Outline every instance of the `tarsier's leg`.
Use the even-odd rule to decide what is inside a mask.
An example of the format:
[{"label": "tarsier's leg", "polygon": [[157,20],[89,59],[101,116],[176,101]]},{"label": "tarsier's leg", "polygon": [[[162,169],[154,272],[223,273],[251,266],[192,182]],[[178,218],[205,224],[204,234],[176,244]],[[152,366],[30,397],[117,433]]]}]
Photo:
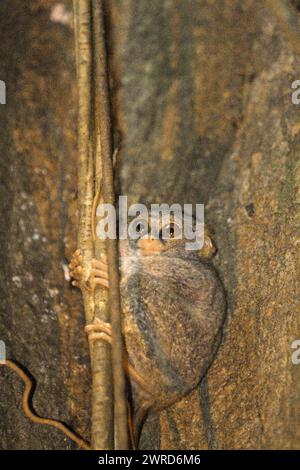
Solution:
[{"label": "tarsier's leg", "polygon": [[[129,401],[128,404],[128,426],[130,434],[131,441],[134,449],[137,449],[140,434],[143,422],[148,412],[149,406],[147,406],[147,401],[141,405],[143,406],[137,410],[139,411],[132,416]],[[96,322],[85,327],[85,330],[88,334],[89,340],[102,340],[106,341],[112,345],[111,325],[96,318]],[[143,378],[142,378],[128,362],[127,357],[124,363],[124,367],[125,371],[130,378],[143,390],[147,393],[147,385]]]},{"label": "tarsier's leg", "polygon": [[[109,288],[109,279],[108,272],[107,257],[103,254],[100,260],[93,259],[91,263],[91,272],[88,280],[84,283],[83,278],[82,257],[78,249],[74,254],[70,266],[70,273],[74,280],[72,284],[82,289],[86,288],[94,290],[97,285],[103,286],[101,287]],[[137,445],[142,424],[145,417],[150,406],[146,399],[140,408],[134,413],[134,418],[132,418],[131,413],[128,413],[131,438],[134,448],[137,448]],[[88,334],[90,342],[98,339],[106,341],[110,344],[112,344],[112,334],[111,325],[96,318],[94,323],[86,326],[85,329]],[[142,378],[128,362],[127,356],[124,362],[124,368],[128,376],[143,390],[146,395],[150,395],[146,381]]]},{"label": "tarsier's leg", "polygon": [[[90,340],[95,340],[100,339],[106,341],[110,344],[112,344],[112,338],[111,325],[98,319],[97,319],[95,323],[85,326],[85,330],[88,334]],[[130,377],[133,380],[145,391],[147,392],[147,384],[145,381],[126,360],[124,364],[125,371]]]},{"label": "tarsier's leg", "polygon": [[[102,254],[100,260],[94,259],[91,261],[92,267],[88,282],[88,286],[83,285],[83,279],[82,256],[79,249],[73,255],[70,265],[70,273],[74,280],[71,284],[80,288],[89,287],[94,290],[97,284],[109,289],[108,268],[106,255]],[[112,344],[112,336],[111,325],[96,318],[95,323],[86,326],[85,329],[89,336],[89,340],[96,340],[100,339],[106,341],[110,344]],[[147,391],[147,384],[145,381],[126,360],[124,365],[126,373],[145,391]]]}]

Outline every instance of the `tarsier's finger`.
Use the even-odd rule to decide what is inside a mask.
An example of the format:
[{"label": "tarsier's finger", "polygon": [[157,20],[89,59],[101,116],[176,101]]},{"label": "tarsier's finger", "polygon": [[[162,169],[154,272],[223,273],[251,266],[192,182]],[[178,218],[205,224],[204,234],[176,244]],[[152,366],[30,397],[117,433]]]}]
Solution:
[{"label": "tarsier's finger", "polygon": [[110,336],[103,332],[99,333],[90,333],[88,337],[89,337],[90,340],[96,340],[100,339],[105,341],[109,343],[110,344],[112,344],[112,338]]},{"label": "tarsier's finger", "polygon": [[69,268],[71,269],[77,265],[74,261],[73,259],[72,259],[69,264]]},{"label": "tarsier's finger", "polygon": [[92,267],[103,271],[107,271],[107,264],[106,264],[102,261],[96,260],[98,259],[93,259],[92,262]]},{"label": "tarsier's finger", "polygon": [[85,331],[89,333],[92,332],[103,332],[110,336],[112,335],[112,331],[111,326],[109,323],[97,319],[96,322],[97,323],[90,324],[85,327]]},{"label": "tarsier's finger", "polygon": [[109,281],[105,279],[98,278],[94,278],[92,282],[90,283],[95,287],[97,285],[101,285],[102,287],[109,288]]},{"label": "tarsier's finger", "polygon": [[70,271],[70,274],[72,278],[77,279],[81,279],[82,277],[82,271],[83,273],[81,266],[80,268],[76,268]]},{"label": "tarsier's finger", "polygon": [[71,275],[72,280],[79,281],[83,278],[82,277],[78,275],[70,273]]},{"label": "tarsier's finger", "polygon": [[91,276],[97,277],[98,278],[102,278],[108,280],[108,272],[106,271],[101,270],[97,269],[92,269],[91,272]]},{"label": "tarsier's finger", "polygon": [[105,263],[107,264],[107,255],[104,253],[103,252],[100,256],[101,260]]},{"label": "tarsier's finger", "polygon": [[73,269],[73,273],[76,274],[82,274],[83,270],[82,266],[81,265],[77,266],[77,267]]},{"label": "tarsier's finger", "polygon": [[79,258],[75,258],[73,257],[70,262],[69,265],[72,268],[77,266],[81,264],[81,262]]}]

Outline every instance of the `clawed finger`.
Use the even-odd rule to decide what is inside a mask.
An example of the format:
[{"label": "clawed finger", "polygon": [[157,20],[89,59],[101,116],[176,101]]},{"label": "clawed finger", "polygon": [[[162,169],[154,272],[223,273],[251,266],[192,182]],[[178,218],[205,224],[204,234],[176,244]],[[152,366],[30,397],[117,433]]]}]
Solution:
[{"label": "clawed finger", "polygon": [[70,271],[70,275],[75,279],[80,279],[82,277],[82,273],[83,271],[81,266],[78,266],[78,267]]},{"label": "clawed finger", "polygon": [[72,269],[82,264],[82,261],[83,259],[81,255],[75,258],[73,257],[69,264],[69,267]]},{"label": "clawed finger", "polygon": [[94,289],[96,285],[99,285],[106,288],[109,288],[109,281],[105,279],[99,278],[95,278],[91,281],[91,285],[92,285]]},{"label": "clawed finger", "polygon": [[107,255],[105,253],[101,253],[100,258],[101,258],[103,262],[107,264]]},{"label": "clawed finger", "polygon": [[91,276],[94,277],[106,279],[108,279],[108,275],[107,271],[105,271],[97,269],[92,269],[91,272]]},{"label": "clawed finger", "polygon": [[96,260],[98,259],[93,259],[92,262],[92,267],[103,271],[107,272],[107,268],[108,268],[106,263],[102,261]]}]

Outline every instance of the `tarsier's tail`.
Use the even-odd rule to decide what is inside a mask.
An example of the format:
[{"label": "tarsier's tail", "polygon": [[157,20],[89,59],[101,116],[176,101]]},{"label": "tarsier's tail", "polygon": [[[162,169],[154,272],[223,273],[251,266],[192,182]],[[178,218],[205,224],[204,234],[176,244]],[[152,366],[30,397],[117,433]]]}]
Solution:
[{"label": "tarsier's tail", "polygon": [[134,419],[134,426],[136,439],[137,447],[138,445],[143,425],[148,414],[150,406],[145,406],[138,408],[135,414]]},{"label": "tarsier's tail", "polygon": [[131,448],[134,450],[138,450],[139,443],[142,427],[148,412],[148,409],[145,414],[143,409],[142,412],[140,410],[138,416],[133,417],[131,413],[128,416],[128,423],[129,435],[131,444]]},{"label": "tarsier's tail", "polygon": [[24,383],[25,387],[23,393],[22,400],[22,404],[25,415],[32,421],[36,423],[50,426],[54,427],[58,429],[62,432],[70,439],[76,443],[80,448],[87,450],[91,450],[91,446],[71,430],[67,426],[61,422],[57,420],[47,418],[43,418],[39,416],[31,409],[30,404],[30,400],[33,388],[33,383],[31,379],[27,373],[16,363],[10,360],[7,360],[0,363],[0,365],[6,366],[12,370],[21,378]]},{"label": "tarsier's tail", "polygon": [[128,417],[128,426],[130,439],[133,450],[137,450],[138,448],[142,428],[151,406],[150,401],[149,403],[144,401],[143,404],[136,407],[132,410],[129,404]]}]

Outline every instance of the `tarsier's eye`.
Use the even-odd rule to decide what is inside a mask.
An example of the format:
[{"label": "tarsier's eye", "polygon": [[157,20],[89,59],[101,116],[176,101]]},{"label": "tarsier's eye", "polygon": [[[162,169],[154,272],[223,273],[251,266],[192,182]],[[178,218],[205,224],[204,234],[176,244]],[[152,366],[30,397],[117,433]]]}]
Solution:
[{"label": "tarsier's eye", "polygon": [[133,227],[138,235],[141,237],[149,233],[148,232],[149,227],[147,221],[139,219],[134,222],[134,227]]},{"label": "tarsier's eye", "polygon": [[179,236],[181,232],[180,229],[180,228],[177,224],[173,223],[172,223],[164,225],[160,233],[160,238],[165,239],[163,238],[170,239],[171,239]]}]

